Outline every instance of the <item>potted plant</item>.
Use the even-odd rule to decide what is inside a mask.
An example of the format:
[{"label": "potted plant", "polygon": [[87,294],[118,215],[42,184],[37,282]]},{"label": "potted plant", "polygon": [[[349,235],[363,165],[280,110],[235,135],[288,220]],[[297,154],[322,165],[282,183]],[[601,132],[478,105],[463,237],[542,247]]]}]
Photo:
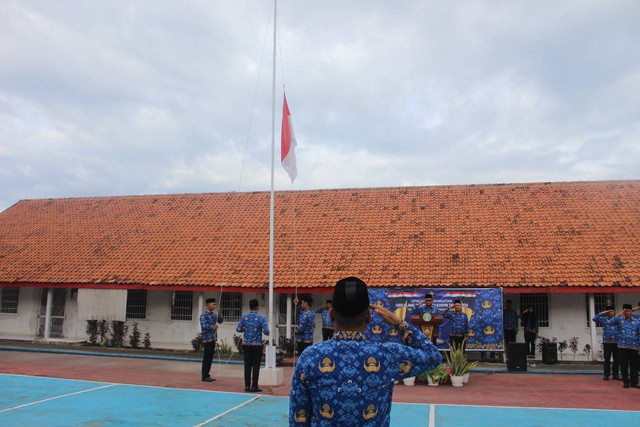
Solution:
[{"label": "potted plant", "polygon": [[446,382],[449,376],[449,375],[446,369],[446,364],[442,363],[437,367],[426,373],[418,377],[418,380],[422,381],[426,381],[429,386],[437,386],[442,383]]},{"label": "potted plant", "polygon": [[568,344],[566,340],[565,340],[558,342],[558,350],[560,354],[560,360],[564,359],[562,357],[564,351],[568,348]]},{"label": "potted plant", "polygon": [[573,360],[575,361],[576,354],[578,350],[578,344],[579,340],[578,337],[572,337],[569,341],[569,348],[573,354]]},{"label": "potted plant", "polygon": [[413,386],[415,385],[415,381],[416,377],[415,376],[413,377],[409,377],[405,378],[402,380],[405,386]]},{"label": "potted plant", "polygon": [[463,379],[463,383],[467,383],[469,379],[469,374],[472,368],[473,369],[476,365],[477,367],[478,362],[477,361],[473,361],[471,362],[467,361],[467,362],[464,369]]},{"label": "potted plant", "polygon": [[447,361],[447,365],[450,370],[451,374],[451,382],[454,387],[461,387],[463,383],[463,378],[464,372],[467,362],[466,357],[464,353],[464,345],[466,337],[462,344],[458,346],[453,343],[449,352],[445,354]]}]

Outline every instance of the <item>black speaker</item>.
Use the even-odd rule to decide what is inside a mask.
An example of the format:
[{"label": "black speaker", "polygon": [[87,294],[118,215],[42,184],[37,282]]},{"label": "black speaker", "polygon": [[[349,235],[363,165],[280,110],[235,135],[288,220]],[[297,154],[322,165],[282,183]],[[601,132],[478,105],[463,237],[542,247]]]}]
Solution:
[{"label": "black speaker", "polygon": [[528,348],[527,344],[523,343],[508,343],[507,348],[507,369],[510,371],[527,371],[527,360]]},{"label": "black speaker", "polygon": [[557,349],[557,343],[553,342],[548,342],[543,344],[542,345],[542,356],[544,364],[556,364],[558,360]]}]

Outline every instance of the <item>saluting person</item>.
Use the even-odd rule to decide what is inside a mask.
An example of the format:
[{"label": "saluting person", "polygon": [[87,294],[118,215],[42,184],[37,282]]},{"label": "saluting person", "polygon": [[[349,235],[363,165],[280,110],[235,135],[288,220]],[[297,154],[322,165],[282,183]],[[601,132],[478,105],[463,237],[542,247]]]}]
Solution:
[{"label": "saluting person", "polygon": [[310,311],[312,302],[312,298],[307,295],[302,297],[299,308],[298,305],[299,301],[297,297],[293,300],[296,307],[296,311],[298,315],[298,324],[296,328],[296,342],[299,356],[307,347],[312,345],[313,343],[315,327],[315,320],[314,313]]},{"label": "saluting person", "polygon": [[[452,348],[454,344],[458,347],[462,345],[464,350],[467,344],[463,344],[464,340],[468,333],[468,319],[467,314],[462,311],[462,304],[460,299],[456,299],[453,306],[448,307],[443,314],[443,317],[447,318],[451,322],[450,339],[450,345]],[[453,312],[449,311],[453,308]]]},{"label": "saluting person", "polygon": [[518,327],[518,316],[517,312],[513,309],[511,300],[507,300],[505,307],[503,311],[503,328],[504,332],[505,348],[507,344],[512,342],[516,342],[516,339]]},{"label": "saluting person", "polygon": [[332,300],[329,299],[324,305],[317,308],[314,312],[321,314],[322,320],[322,327],[323,341],[330,339],[333,335],[334,331],[333,324],[330,318],[330,310],[332,306]]},{"label": "saluting person", "polygon": [[615,307],[612,305],[608,305],[605,311],[598,313],[593,317],[592,321],[603,328],[604,375],[603,380],[608,380],[611,372],[611,359],[613,356],[613,380],[620,380],[619,374],[619,364],[617,352],[617,344],[618,328],[615,316]]},{"label": "saluting person", "polygon": [[529,306],[528,308],[521,313],[520,317],[522,321],[523,325],[525,342],[527,344],[528,352],[528,358],[535,358],[535,352],[536,340],[538,335],[539,327],[536,314],[533,306]]},{"label": "saluting person", "polygon": [[242,316],[235,330],[243,333],[243,339],[242,343],[244,358],[244,370],[245,392],[261,392],[262,390],[258,388],[259,371],[263,353],[263,346],[262,335],[269,335],[269,330],[267,321],[265,317],[259,313],[259,303],[257,299],[252,299],[249,304],[250,312]]},{"label": "saluting person", "polygon": [[618,328],[617,345],[618,356],[621,370],[624,388],[639,388],[638,383],[638,353],[640,346],[639,333],[640,335],[640,321],[632,316],[632,308],[631,304],[624,304],[623,309],[619,315],[615,317],[615,322]]},{"label": "saluting person", "polygon": [[217,334],[218,324],[224,323],[219,308],[216,312],[216,298],[206,299],[206,309],[200,316],[201,336],[203,344],[204,350],[201,373],[203,382],[212,382],[216,380],[210,377],[210,370],[215,350],[215,346],[217,338]]},{"label": "saluting person", "polygon": [[[432,292],[425,294],[424,298],[425,299],[413,308],[410,314],[412,316],[416,315],[421,316],[427,313],[433,316],[442,316],[441,311],[437,308],[433,306],[434,296]],[[434,326],[432,334],[435,338],[440,337],[440,331],[439,326]]]},{"label": "saluting person", "polygon": [[[335,328],[333,339],[311,346],[301,355],[293,375],[290,393],[289,426],[325,425],[354,426],[388,426],[390,422],[391,401],[395,380],[415,376],[437,367],[442,359],[434,345],[414,326],[408,324],[382,305],[370,305],[366,283],[357,278],[351,277],[338,281],[334,289],[331,317]],[[387,342],[373,342],[366,339],[364,333],[371,316],[371,308],[397,331],[403,343]]]}]

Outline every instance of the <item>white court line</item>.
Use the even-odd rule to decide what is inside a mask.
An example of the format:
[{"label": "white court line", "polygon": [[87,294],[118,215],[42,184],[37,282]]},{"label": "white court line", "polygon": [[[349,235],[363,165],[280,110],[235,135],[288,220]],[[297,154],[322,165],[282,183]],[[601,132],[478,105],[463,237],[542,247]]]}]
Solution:
[{"label": "white court line", "polygon": [[45,402],[62,398],[74,395],[76,395],[93,391],[107,388],[115,386],[115,384],[111,384],[103,386],[86,390],[79,391],[53,397],[21,405],[10,408],[5,409],[0,411],[1,413],[33,405]]},{"label": "white court line", "polygon": [[430,404],[429,407],[429,422],[428,426],[431,427],[435,427],[435,406],[434,404]]},{"label": "white court line", "polygon": [[220,418],[225,415],[246,405],[261,397],[261,395],[257,395],[251,399],[234,407],[223,412],[201,423],[194,426],[195,427],[201,427],[215,420]]}]

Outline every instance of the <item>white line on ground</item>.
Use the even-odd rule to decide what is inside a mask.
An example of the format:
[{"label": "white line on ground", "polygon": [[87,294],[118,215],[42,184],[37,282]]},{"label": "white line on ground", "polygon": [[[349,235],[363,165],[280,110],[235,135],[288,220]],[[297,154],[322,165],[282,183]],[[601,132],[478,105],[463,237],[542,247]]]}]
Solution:
[{"label": "white line on ground", "polygon": [[435,427],[435,406],[434,404],[430,404],[429,407],[429,427]]},{"label": "white line on ground", "polygon": [[195,427],[201,427],[215,420],[220,418],[225,415],[246,405],[261,397],[261,395],[257,395],[251,399],[221,413],[201,423],[194,426]]},{"label": "white line on ground", "polygon": [[5,409],[0,411],[1,413],[33,405],[45,402],[62,398],[70,396],[89,392],[101,389],[103,389],[115,386],[114,384],[107,385],[90,389],[65,394],[29,403]]}]

